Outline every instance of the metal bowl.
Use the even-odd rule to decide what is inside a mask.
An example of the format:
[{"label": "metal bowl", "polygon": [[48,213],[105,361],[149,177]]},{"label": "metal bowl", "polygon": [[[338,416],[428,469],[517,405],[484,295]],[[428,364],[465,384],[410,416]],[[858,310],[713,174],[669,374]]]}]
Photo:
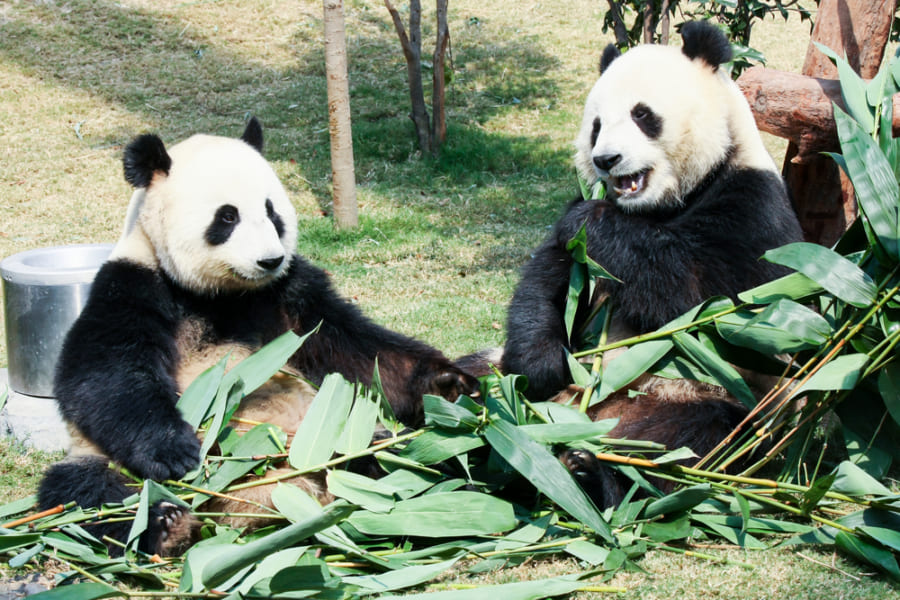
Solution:
[{"label": "metal bowl", "polygon": [[112,250],[113,244],[83,244],[34,249],[14,255],[0,261],[0,274],[3,280],[3,294],[8,362],[9,385],[14,391],[31,396],[51,397],[53,393],[53,376],[56,363],[66,334],[84,306],[95,275]]}]

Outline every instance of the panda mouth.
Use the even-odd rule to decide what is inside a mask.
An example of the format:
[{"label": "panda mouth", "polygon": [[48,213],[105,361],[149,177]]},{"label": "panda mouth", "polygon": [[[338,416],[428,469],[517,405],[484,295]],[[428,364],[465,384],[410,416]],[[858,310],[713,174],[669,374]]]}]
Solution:
[{"label": "panda mouth", "polygon": [[645,189],[647,180],[650,170],[649,169],[638,172],[624,175],[614,176],[610,177],[610,183],[616,193],[620,196],[627,196],[640,194]]}]

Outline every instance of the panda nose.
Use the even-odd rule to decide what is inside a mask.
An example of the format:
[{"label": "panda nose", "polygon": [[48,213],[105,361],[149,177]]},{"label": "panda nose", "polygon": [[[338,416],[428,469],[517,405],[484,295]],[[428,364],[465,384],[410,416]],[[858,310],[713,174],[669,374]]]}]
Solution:
[{"label": "panda nose", "polygon": [[274,270],[280,266],[284,259],[284,256],[277,256],[279,257],[261,259],[257,261],[257,264],[264,269],[270,271]]},{"label": "panda nose", "polygon": [[596,156],[593,159],[594,164],[600,169],[608,172],[623,159],[621,154],[604,154],[606,155]]}]

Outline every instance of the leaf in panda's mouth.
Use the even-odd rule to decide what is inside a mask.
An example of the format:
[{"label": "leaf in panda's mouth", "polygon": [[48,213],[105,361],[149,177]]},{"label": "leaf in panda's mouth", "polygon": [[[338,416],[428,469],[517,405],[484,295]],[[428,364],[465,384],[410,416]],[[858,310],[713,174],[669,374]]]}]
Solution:
[{"label": "leaf in panda's mouth", "polygon": [[643,171],[635,173],[611,177],[612,186],[616,193],[621,196],[638,194],[644,190],[649,171]]}]

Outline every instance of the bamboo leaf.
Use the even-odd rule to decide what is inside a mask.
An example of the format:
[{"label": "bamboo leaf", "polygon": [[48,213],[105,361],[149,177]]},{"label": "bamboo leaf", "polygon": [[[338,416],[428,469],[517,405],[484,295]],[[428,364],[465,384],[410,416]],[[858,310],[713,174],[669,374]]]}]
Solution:
[{"label": "bamboo leaf", "polygon": [[566,351],[565,354],[568,367],[574,383],[579,386],[586,387],[594,385],[596,381],[596,375],[589,370],[586,366],[578,361],[570,352]]},{"label": "bamboo leaf", "polygon": [[894,362],[887,365],[881,369],[878,378],[878,387],[880,394],[889,413],[895,422],[900,426],[900,365]]},{"label": "bamboo leaf", "polygon": [[557,458],[550,453],[545,447],[532,440],[528,435],[512,424],[498,419],[489,423],[483,434],[497,453],[501,456],[542,493],[609,542],[613,539],[608,525],[601,517],[596,508],[572,478],[570,474]]},{"label": "bamboo leaf", "polygon": [[376,513],[358,510],[346,521],[360,532],[371,535],[409,535],[425,537],[445,537],[494,534],[512,529],[517,523],[511,503],[479,492],[457,491],[429,494],[397,502],[389,513]]},{"label": "bamboo leaf", "polygon": [[859,560],[873,565],[883,571],[895,580],[900,580],[900,569],[894,556],[890,551],[876,546],[862,540],[856,536],[842,531],[835,534],[835,546]]},{"label": "bamboo leaf", "polygon": [[766,304],[782,298],[796,300],[820,293],[824,289],[818,283],[801,273],[795,272],[738,294],[739,299],[744,302],[755,304]]},{"label": "bamboo leaf", "polygon": [[855,189],[859,207],[887,254],[895,260],[898,256],[898,214],[897,203],[900,192],[893,168],[888,162],[877,143],[868,131],[862,127],[835,105],[834,114],[846,171]]},{"label": "bamboo leaf", "polygon": [[496,600],[500,597],[504,600],[541,600],[545,598],[570,594],[578,589],[586,586],[586,582],[574,581],[570,579],[557,578],[484,586],[470,589],[443,591],[397,596],[382,596],[379,600]]},{"label": "bamboo leaf", "polygon": [[355,387],[338,374],[330,374],[325,377],[320,388],[295,434],[289,453],[289,464],[296,469],[307,469],[321,464],[330,459],[346,423],[355,394]]},{"label": "bamboo leaf", "polygon": [[30,595],[27,597],[37,600],[95,600],[104,598],[119,597],[127,598],[129,594],[104,583],[96,582],[89,582],[71,585],[61,585],[49,590]]},{"label": "bamboo leaf", "polygon": [[435,429],[426,432],[414,439],[400,452],[400,456],[409,460],[425,465],[435,464],[483,446],[484,442],[481,436],[471,433],[452,432],[439,429]]},{"label": "bamboo leaf", "polygon": [[768,546],[746,531],[744,531],[739,527],[728,524],[724,519],[725,515],[716,515],[694,514],[693,519],[711,529],[729,541],[743,548],[750,549],[767,549]]},{"label": "bamboo leaf", "polygon": [[566,330],[566,339],[572,340],[573,330],[575,317],[578,309],[579,300],[584,289],[586,278],[586,269],[583,264],[573,261],[570,269],[569,282],[563,318]]},{"label": "bamboo leaf", "polygon": [[208,418],[219,387],[225,372],[229,357],[225,356],[217,363],[199,375],[183,392],[176,405],[183,418],[195,429],[199,428],[200,424]]},{"label": "bamboo leaf", "polygon": [[900,553],[900,531],[893,529],[882,527],[864,526],[857,528],[871,537],[883,545]]},{"label": "bamboo leaf", "polygon": [[203,585],[206,589],[213,589],[243,569],[254,564],[269,555],[288,546],[298,543],[335,524],[352,513],[356,508],[343,502],[334,502],[323,509],[322,513],[242,545],[217,545],[196,547],[189,551],[188,557],[199,551],[194,559],[203,564],[201,572]]},{"label": "bamboo leaf", "polygon": [[751,407],[755,406],[755,398],[749,387],[734,367],[729,364],[691,335],[686,333],[676,333],[672,338],[677,350],[699,366],[710,375],[723,387],[746,406]]},{"label": "bamboo leaf", "polygon": [[526,425],[520,426],[520,430],[526,433],[530,438],[539,443],[547,445],[585,441],[597,441],[605,436],[614,428],[618,421],[617,419],[606,419],[601,421],[582,423],[567,422],[563,423],[547,423]]},{"label": "bamboo leaf", "polygon": [[362,390],[358,390],[341,437],[335,445],[335,451],[340,454],[352,454],[366,449],[371,443],[377,424],[379,409],[379,399],[370,392],[362,393]]},{"label": "bamboo leaf", "polygon": [[651,521],[645,524],[642,529],[642,533],[651,540],[658,543],[665,543],[674,540],[689,538],[693,531],[688,515],[684,515],[672,521]]},{"label": "bamboo leaf", "polygon": [[604,373],[599,390],[595,397],[596,402],[603,400],[612,393],[624,387],[646,372],[668,352],[675,346],[670,339],[663,339],[645,342],[634,345],[611,361],[604,369]]},{"label": "bamboo leaf", "polygon": [[766,252],[763,257],[771,262],[789,267],[814,280],[833,295],[856,307],[866,307],[874,301],[877,291],[877,287],[868,275],[857,266],[839,254],[828,248],[815,244],[803,242],[796,242]]},{"label": "bamboo leaf", "polygon": [[643,514],[643,518],[651,519],[663,515],[672,515],[692,508],[711,497],[716,493],[709,484],[701,484],[682,489],[651,502],[646,508]]},{"label": "bamboo leaf", "polygon": [[389,511],[396,505],[390,486],[380,486],[380,482],[356,473],[339,470],[329,471],[326,480],[329,491],[335,496],[346,500],[370,511],[380,513]]},{"label": "bamboo leaf", "polygon": [[473,431],[478,427],[480,422],[478,416],[469,409],[458,403],[453,403],[439,396],[425,395],[423,399],[426,425],[444,428],[452,430]]},{"label": "bamboo leaf", "polygon": [[584,540],[575,540],[565,546],[565,551],[573,556],[594,566],[602,565],[606,561],[609,556],[611,550]]},{"label": "bamboo leaf", "polygon": [[368,593],[383,593],[418,585],[433,579],[451,567],[465,555],[461,553],[457,557],[432,564],[410,566],[375,575],[359,576],[346,576],[342,578],[344,583],[358,586]]},{"label": "bamboo leaf", "polygon": [[730,313],[716,320],[716,328],[719,334],[730,343],[754,349],[765,354],[793,353],[804,349],[818,347],[825,343],[833,331],[827,320],[817,313],[806,307],[790,300],[782,298],[765,307],[760,313],[754,313],[749,311]]},{"label": "bamboo leaf", "polygon": [[831,489],[844,494],[856,497],[868,495],[883,496],[890,496],[890,490],[873,477],[851,462],[845,461],[840,463],[835,471],[835,479],[832,485]]},{"label": "bamboo leaf", "polygon": [[848,354],[836,357],[827,363],[801,386],[792,392],[792,398],[801,395],[811,390],[845,390],[852,389],[856,384],[863,369],[870,359],[866,354]]}]

